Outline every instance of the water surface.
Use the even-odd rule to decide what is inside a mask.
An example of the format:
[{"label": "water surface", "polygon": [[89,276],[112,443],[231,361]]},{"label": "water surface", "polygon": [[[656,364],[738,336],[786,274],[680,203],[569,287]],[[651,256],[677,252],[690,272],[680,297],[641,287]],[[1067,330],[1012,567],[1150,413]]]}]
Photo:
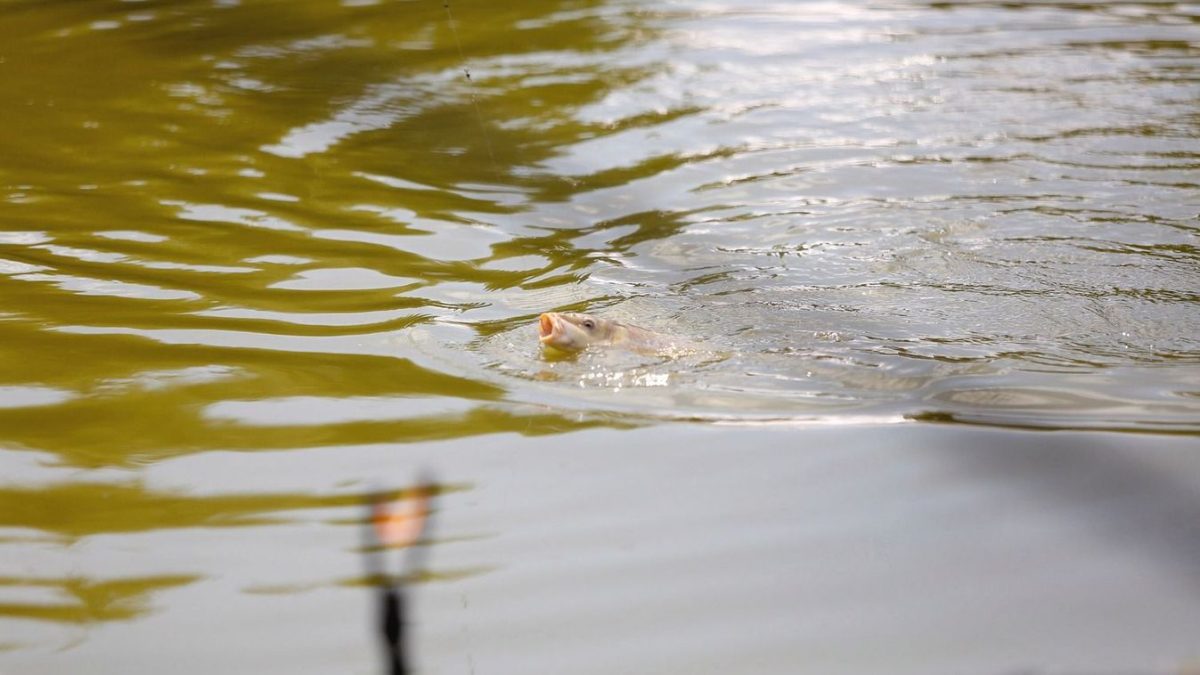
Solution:
[{"label": "water surface", "polygon": [[[413,591],[421,672],[1010,672],[1016,669],[1173,671],[1199,657],[1200,481],[1200,52],[1197,7],[1178,3],[658,2],[535,0],[519,3],[392,1],[39,2],[1,1],[0,332],[0,670],[125,672],[184,667],[200,672],[378,670],[358,549],[362,497],[381,485],[401,487],[425,467],[442,487],[428,571]],[[712,352],[675,358],[603,353],[547,360],[536,345],[535,318],[545,310],[591,311],[704,343]]]}]

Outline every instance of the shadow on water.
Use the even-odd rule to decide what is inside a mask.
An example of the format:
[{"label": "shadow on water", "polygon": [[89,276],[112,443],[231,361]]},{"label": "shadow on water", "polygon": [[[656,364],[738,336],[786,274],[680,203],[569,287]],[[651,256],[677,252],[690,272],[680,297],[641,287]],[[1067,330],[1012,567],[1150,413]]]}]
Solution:
[{"label": "shadow on water", "polygon": [[[1200,593],[1200,487],[1195,480],[1195,462],[1189,457],[1186,464],[1170,460],[1167,453],[1136,451],[1136,436],[1116,437],[1097,433],[1049,442],[1037,434],[979,435],[972,436],[970,447],[948,447],[938,450],[949,466],[1004,486],[1016,494],[1013,498],[1025,504],[1044,505],[1047,520],[1062,518],[1085,524],[1100,539],[1113,542],[1115,547],[1151,560],[1161,561],[1178,571],[1177,577],[1190,580],[1196,593]],[[997,528],[1003,526],[1003,514],[998,514]]]}]

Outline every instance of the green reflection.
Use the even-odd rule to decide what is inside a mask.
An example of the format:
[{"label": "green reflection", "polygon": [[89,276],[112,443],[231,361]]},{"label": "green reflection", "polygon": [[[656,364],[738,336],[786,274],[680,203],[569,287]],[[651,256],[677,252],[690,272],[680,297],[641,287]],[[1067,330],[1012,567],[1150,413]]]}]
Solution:
[{"label": "green reflection", "polygon": [[[0,12],[6,83],[0,103],[13,112],[0,141],[0,221],[0,385],[51,387],[75,394],[62,404],[0,407],[0,442],[56,453],[67,463],[85,466],[128,465],[215,448],[283,449],[333,443],[411,442],[505,432],[540,434],[628,422],[503,407],[506,391],[491,380],[419,366],[394,336],[446,320],[489,331],[469,313],[490,307],[489,291],[556,287],[584,281],[599,249],[573,245],[573,240],[611,225],[511,230],[539,198],[559,201],[613,182],[568,179],[536,168],[574,142],[668,122],[696,111],[683,107],[610,122],[580,120],[579,110],[662,69],[662,64],[606,58],[653,34],[650,18],[600,2],[452,3],[403,2],[354,7],[325,3],[124,3],[7,3]],[[440,400],[466,401],[456,413],[314,425],[250,425],[207,414],[224,401],[264,401],[297,397],[411,399],[418,408]],[[531,267],[489,266],[524,255],[538,256]],[[675,161],[634,170],[621,181],[679,164]]]},{"label": "green reflection", "polygon": [[0,577],[0,594],[5,586],[41,587],[55,590],[72,598],[73,602],[62,604],[9,603],[0,601],[0,617],[5,617],[77,624],[111,621],[126,621],[150,613],[150,594],[189,584],[200,579],[196,576],[178,575],[163,575],[99,581],[83,578],[52,579],[11,577]]},{"label": "green reflection", "polygon": [[[1001,364],[1018,378],[1050,359],[1100,366],[1148,357],[1195,362],[1187,308],[1195,305],[1191,215],[1153,214],[1157,205],[1186,203],[1195,124],[1184,98],[1160,84],[1194,75],[1195,48],[1173,28],[1140,30],[1181,10],[1149,2],[1134,17],[1108,4],[939,3],[943,12],[834,8],[816,24],[810,8],[780,6],[750,21],[742,7],[719,13],[597,1],[451,2],[293,3],[9,2],[0,9],[6,125],[0,149],[0,386],[48,388],[73,395],[56,405],[24,400],[0,410],[0,443],[54,453],[71,465],[129,465],[211,449],[285,449],[327,444],[396,443],[640,424],[637,418],[519,406],[515,401],[555,401],[560,392],[508,377],[471,349],[549,309],[600,309],[649,296],[641,311],[670,316],[687,305],[704,337],[738,336],[745,368],[681,380],[731,395],[706,398],[701,412],[725,413],[748,400],[790,415],[796,408],[774,393],[871,399],[853,366],[815,383],[804,360],[846,361],[884,353],[878,368],[893,385],[914,362]],[[299,397],[347,403],[391,401],[388,417],[294,422],[215,414],[227,402],[249,411]],[[453,326],[466,334],[432,358],[404,338]],[[1155,321],[1184,327],[1126,338]],[[1076,25],[1083,13],[1104,15],[1113,25]],[[1008,109],[1038,112],[1025,123],[1007,118]],[[762,381],[794,383],[756,391],[747,373]],[[1056,114],[1066,100],[1079,115]]]},{"label": "green reflection", "polygon": [[[404,584],[414,584],[444,582],[452,582],[488,574],[501,568],[494,566],[476,566],[462,568],[431,570],[425,569],[414,571],[404,576]],[[375,588],[394,582],[394,577],[381,575],[364,575],[339,581],[336,585],[354,588]],[[261,588],[257,592],[277,592],[284,593],[292,591],[283,587],[269,587],[269,591]]]},{"label": "green reflection", "polygon": [[[361,506],[366,498],[361,494],[316,495],[299,493],[256,493],[195,496],[149,490],[140,484],[74,483],[60,483],[42,487],[0,486],[0,525],[36,529],[71,538],[100,534],[198,527],[243,527],[286,522],[280,514],[293,511]],[[434,495],[463,488],[457,486],[436,485],[431,487]],[[399,497],[401,490],[383,493],[389,499]]]}]

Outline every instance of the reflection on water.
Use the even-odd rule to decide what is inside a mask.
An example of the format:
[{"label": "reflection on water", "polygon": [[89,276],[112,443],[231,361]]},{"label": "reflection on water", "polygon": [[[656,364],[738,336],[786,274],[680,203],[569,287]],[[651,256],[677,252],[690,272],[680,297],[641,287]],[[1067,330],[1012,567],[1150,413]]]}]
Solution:
[{"label": "reflection on water", "polygon": [[0,527],[23,527],[74,539],[90,535],[151,530],[162,528],[259,526],[282,521],[282,515],[292,510],[305,510],[353,505],[358,503],[358,495],[240,494],[201,497],[149,491],[142,485],[105,483],[54,483],[27,488],[9,487],[0,490]]},{"label": "reflection on water", "polygon": [[[569,462],[581,440],[619,431],[612,450],[679,446],[693,421],[729,443],[786,427],[788,447],[832,424],[852,451],[878,439],[862,422],[896,424],[911,434],[992,434],[996,428],[1093,432],[1135,455],[1200,433],[1200,166],[1195,87],[1200,72],[1195,7],[1169,3],[812,2],[535,0],[521,3],[364,1],[16,2],[0,7],[3,126],[0,155],[0,548],[0,634],[0,670],[47,658],[39,673],[93,653],[117,669],[123,649],[229,615],[270,620],[285,603],[327,613],[351,576],[340,540],[355,518],[307,518],[357,504],[373,483],[411,472],[415,457],[442,448],[430,467],[474,457],[453,479],[485,487],[534,474],[563,495],[528,490],[513,502],[457,502],[475,517],[456,534],[468,540],[425,584],[439,594],[529,570],[530,561],[507,555],[505,535],[539,523],[561,534],[592,508],[565,495],[621,490],[611,465],[547,475],[518,453],[490,464],[488,449],[518,446],[543,461]],[[533,324],[542,311],[591,311],[710,346],[718,356],[648,357],[603,352],[550,361],[540,353]],[[636,645],[597,668],[699,672],[704,663],[785,673],[801,656],[776,642],[833,639],[803,621],[771,615],[777,623],[727,641],[717,658],[660,662]],[[594,634],[592,619],[616,619],[599,592],[574,613],[521,604],[525,628]],[[307,638],[305,668],[341,671],[363,651],[286,618],[270,634]],[[649,492],[671,493],[688,467],[648,459],[641,505],[657,516],[626,532],[628,548],[670,526]],[[474,609],[462,590],[463,629],[428,636],[431,654],[468,654],[454,671],[474,669],[471,647],[507,636],[469,631],[497,607]],[[543,569],[561,583],[567,568],[612,575],[589,540],[562,535],[564,566]],[[690,540],[693,552],[639,560],[669,577],[691,559],[736,557],[718,541]],[[43,624],[113,624],[129,624],[104,644],[50,652],[78,641]],[[920,490],[960,490],[979,513],[1006,503],[951,471]],[[586,646],[574,645],[560,661],[492,662],[498,670],[575,672]],[[913,541],[935,536],[916,514],[927,497],[894,502]],[[717,534],[756,533],[751,551],[771,551],[772,527],[722,521]],[[965,670],[1082,664],[1071,659],[1016,663],[965,655]],[[916,638],[866,622],[857,638],[887,648]],[[1103,485],[1152,495],[1151,481],[1107,471]],[[668,615],[689,591],[711,588],[711,570],[667,593]],[[1193,529],[1164,517],[1159,538],[1194,538]],[[1067,526],[1062,555],[1095,550]],[[1055,543],[1005,529],[1000,515],[1001,541]],[[857,523],[852,499],[822,505]],[[684,655],[697,645],[649,625]],[[1040,471],[999,470],[1016,482],[1037,482]],[[256,653],[247,636],[231,635],[229,650]],[[749,569],[779,573],[767,560],[736,558]],[[1067,463],[1087,476],[1088,452],[1078,450]],[[896,670],[939,670],[896,656]],[[1127,580],[1123,572],[1095,567],[1096,579]],[[780,455],[762,470],[778,476],[790,460]],[[195,669],[229,671],[228,663],[197,661]],[[964,539],[987,517],[959,522]],[[936,635],[954,618],[921,624]],[[836,463],[811,470],[844,478]],[[490,520],[488,507],[519,521]],[[254,475],[227,473],[252,461]],[[1177,627],[1197,618],[1179,609]]]},{"label": "reflection on water", "polygon": [[[300,352],[307,372],[337,355],[382,356],[388,369],[408,359],[433,366],[395,379],[409,395],[441,394],[437,379],[455,376],[454,396],[485,387],[508,401],[540,403],[574,397],[572,389],[508,377],[540,368],[527,348],[480,344],[545,309],[599,309],[724,345],[741,357],[702,373],[664,363],[650,380],[678,380],[678,391],[640,401],[636,386],[615,409],[649,411],[657,417],[727,416],[732,409],[775,419],[862,412],[912,416],[988,417],[991,405],[943,389],[964,375],[989,377],[988,389],[1026,391],[1044,368],[1094,374],[1080,390],[1055,385],[1033,393],[1063,414],[1037,417],[1046,426],[1095,425],[1094,384],[1112,383],[1101,399],[1156,383],[1182,414],[1163,416],[1153,400],[1122,398],[1119,428],[1192,427],[1195,412],[1185,395],[1195,374],[1194,197],[1186,84],[1191,52],[1173,13],[1114,26],[1110,12],[1070,8],[744,7],[735,3],[671,12],[634,12],[620,4],[562,11],[552,4],[515,14],[463,7],[460,56],[448,18],[427,8],[347,8],[336,33],[317,31],[329,19],[299,13],[266,34],[258,29],[265,7],[162,8],[133,20],[93,19],[81,34],[56,14],[24,10],[22,43],[32,55],[73,39],[84,49],[119,43],[141,67],[164,72],[99,94],[87,107],[62,110],[52,91],[27,103],[47,112],[21,124],[92,128],[129,121],[128,100],[141,101],[160,115],[138,153],[121,150],[58,159],[53,177],[34,162],[14,185],[13,220],[38,227],[6,236],[8,280],[23,299],[6,326],[15,344],[63,331],[75,350],[124,334],[138,361],[155,350],[147,341],[214,349],[204,368],[242,361],[247,387],[280,352]],[[146,60],[154,29],[223,37],[186,58]],[[77,57],[40,60],[40,86],[76,84]],[[363,368],[328,365],[318,393],[342,394]],[[486,41],[496,20],[524,36],[520,51]],[[14,385],[55,379],[38,358],[36,374],[13,374]],[[432,350],[410,344],[412,330],[436,329]],[[292,374],[269,387],[282,399],[298,394]],[[120,128],[78,144],[126,143]],[[220,408],[231,388],[215,386],[209,398]],[[212,430],[193,423],[192,447]],[[196,359],[167,348],[187,368]]]},{"label": "reflection on water", "polygon": [[155,592],[194,582],[197,577],[175,576],[95,581],[83,578],[47,579],[38,577],[20,578],[0,577],[0,588],[19,587],[26,591],[43,589],[47,593],[35,593],[37,601],[27,603],[13,602],[0,603],[0,615],[31,620],[84,624],[108,621],[127,621],[150,612],[147,596]]},{"label": "reflection on water", "polygon": [[[431,499],[437,488],[429,477],[424,477],[398,501],[390,503],[388,495],[376,495],[368,506],[371,510],[366,530],[368,546],[365,552],[368,575],[378,589],[380,609],[379,623],[385,649],[385,662],[391,675],[403,675],[412,672],[411,648],[407,634],[411,630],[405,586],[418,578],[427,550],[431,516]],[[404,555],[399,569],[394,572],[389,568],[387,555],[388,549],[404,548]]]}]

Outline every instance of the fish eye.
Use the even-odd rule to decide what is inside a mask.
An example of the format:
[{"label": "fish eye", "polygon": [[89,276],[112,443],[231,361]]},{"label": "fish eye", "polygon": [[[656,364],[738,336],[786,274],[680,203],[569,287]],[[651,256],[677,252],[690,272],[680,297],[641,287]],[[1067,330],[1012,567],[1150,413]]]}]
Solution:
[{"label": "fish eye", "polygon": [[582,324],[586,329],[591,330],[595,328],[595,322],[590,319],[582,321]]}]

